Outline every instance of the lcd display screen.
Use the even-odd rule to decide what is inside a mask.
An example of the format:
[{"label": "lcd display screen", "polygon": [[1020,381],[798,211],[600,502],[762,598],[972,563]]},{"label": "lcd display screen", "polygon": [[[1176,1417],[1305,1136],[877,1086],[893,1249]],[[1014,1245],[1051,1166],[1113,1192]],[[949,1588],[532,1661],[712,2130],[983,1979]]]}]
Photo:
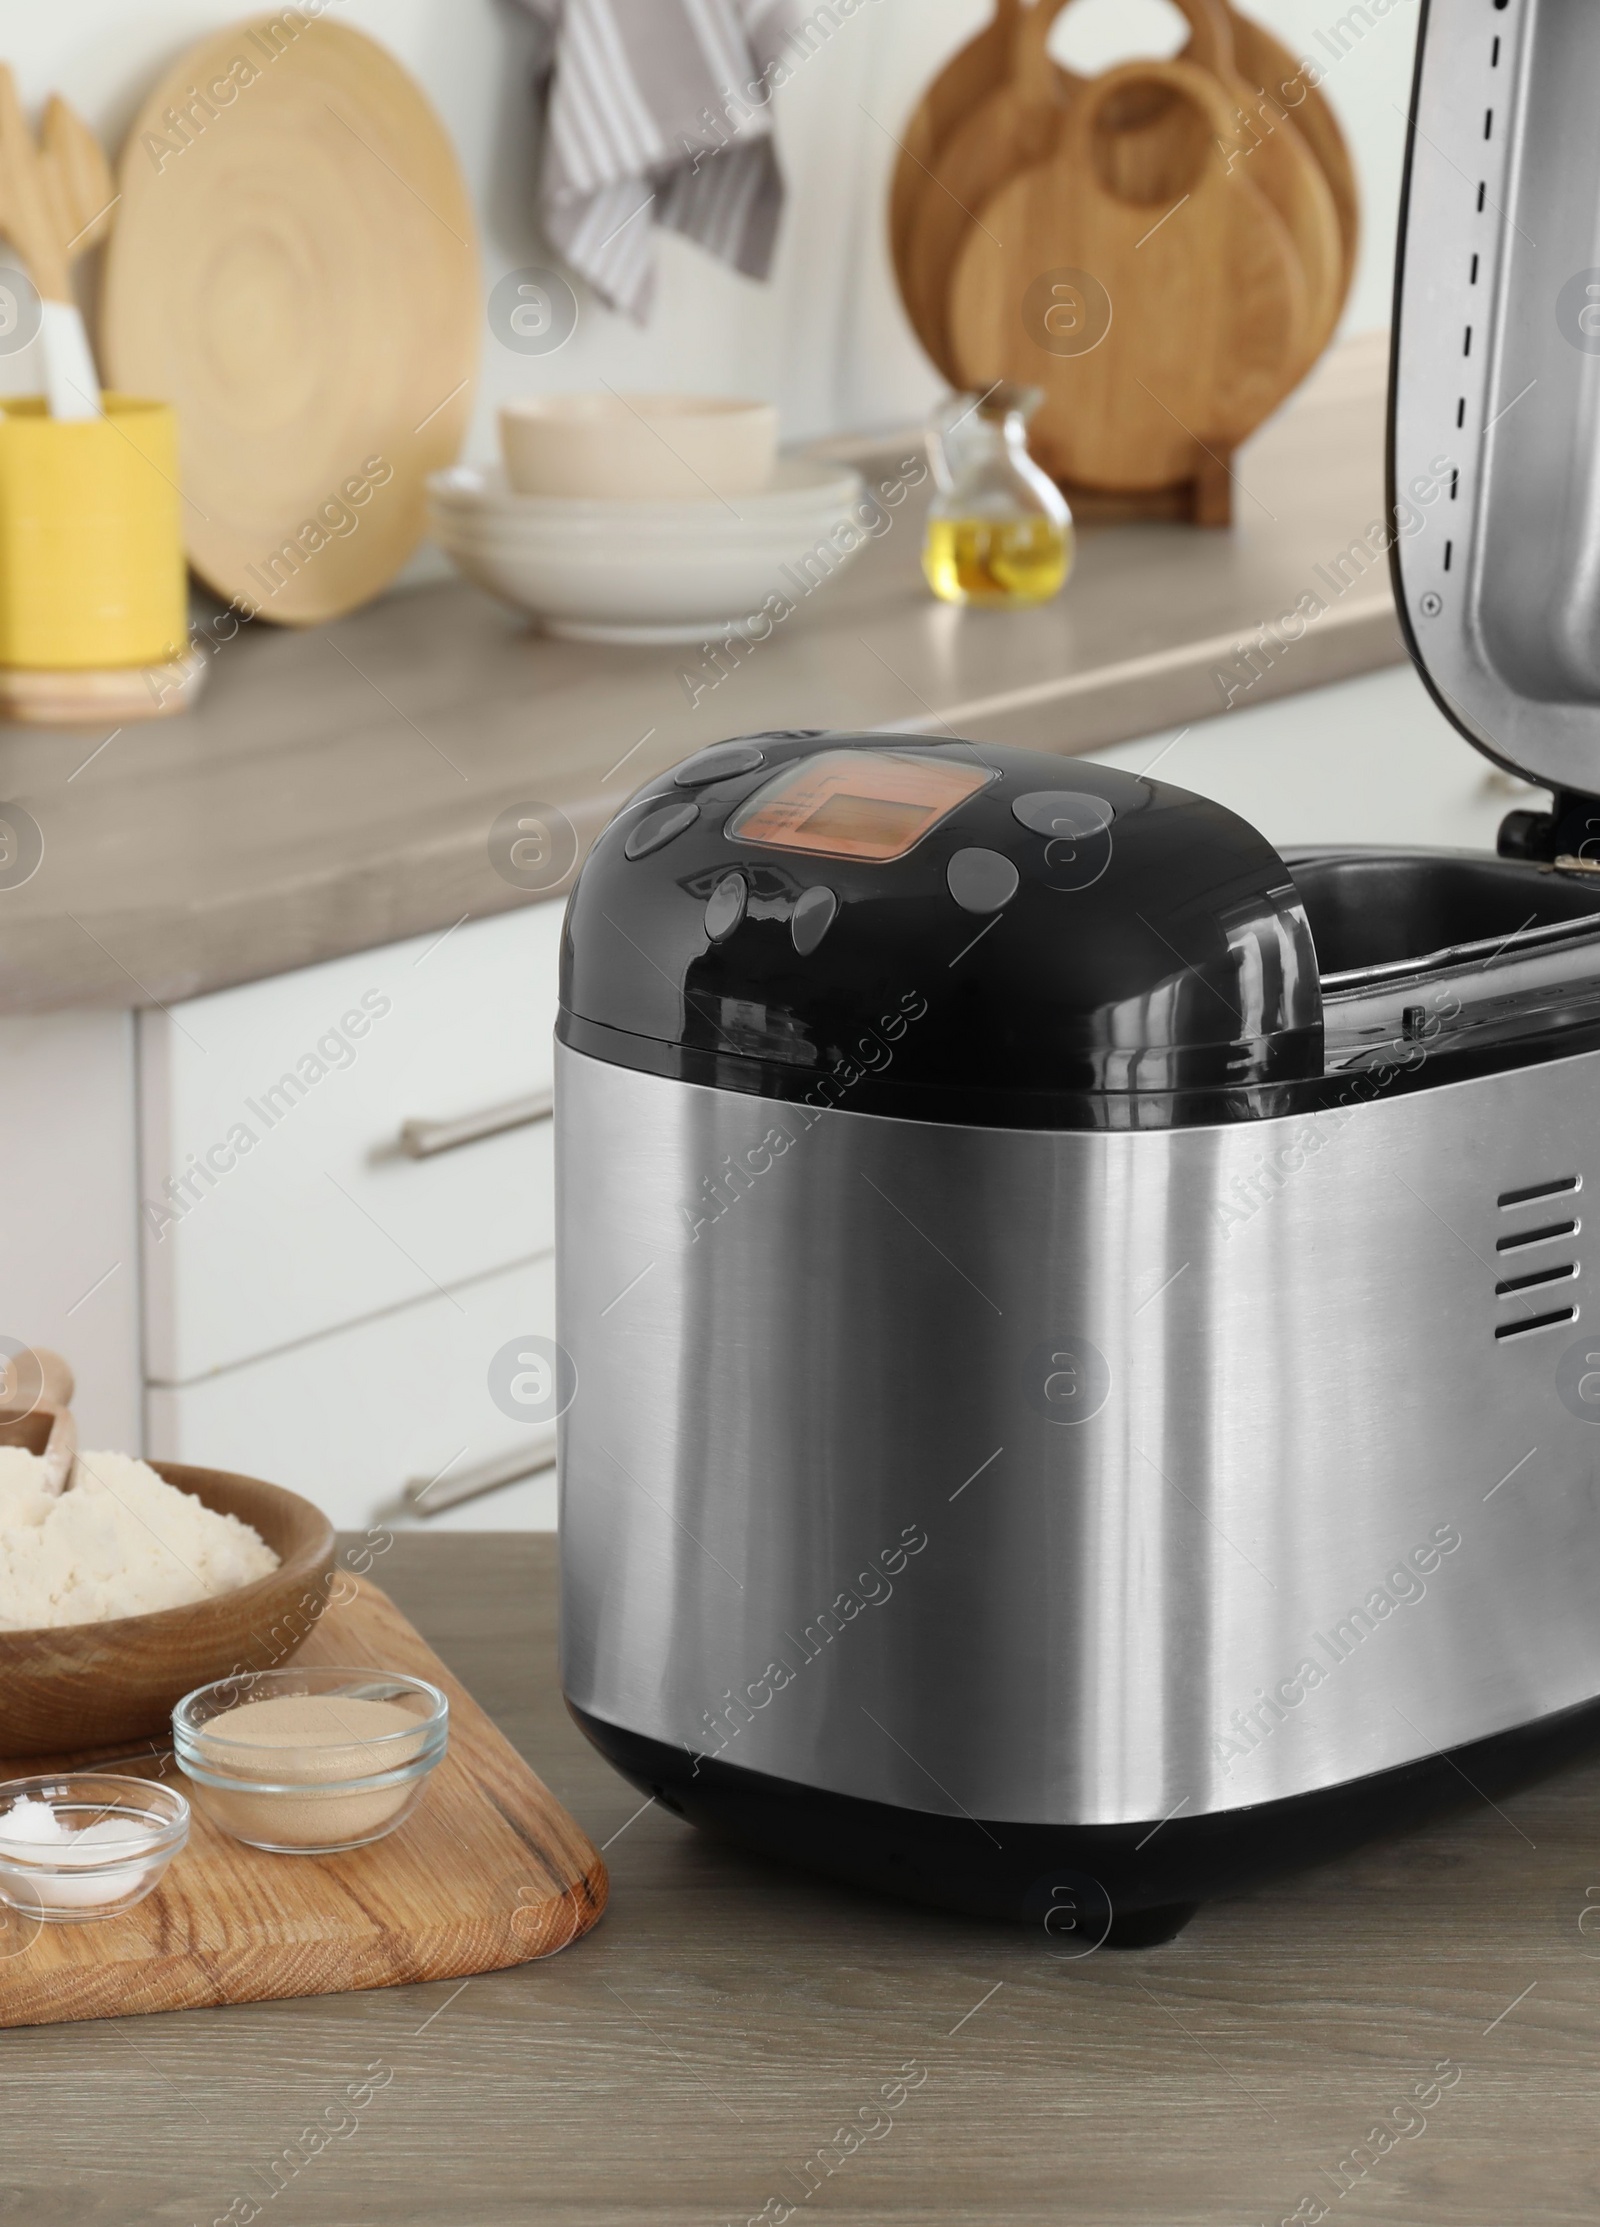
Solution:
[{"label": "lcd display screen", "polygon": [[749,798],[727,825],[728,838],[792,851],[877,862],[898,859],[994,777],[988,769],[963,762],[892,752],[826,751],[784,769]]}]

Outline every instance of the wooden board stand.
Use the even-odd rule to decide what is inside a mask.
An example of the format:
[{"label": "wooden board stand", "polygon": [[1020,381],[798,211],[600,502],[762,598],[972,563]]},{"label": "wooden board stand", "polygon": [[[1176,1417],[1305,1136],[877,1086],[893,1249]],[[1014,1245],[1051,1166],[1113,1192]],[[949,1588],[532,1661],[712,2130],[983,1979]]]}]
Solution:
[{"label": "wooden board stand", "polygon": [[1078,525],[1104,526],[1153,521],[1179,522],[1203,527],[1226,528],[1233,523],[1233,480],[1230,457],[1221,452],[1203,462],[1194,478],[1159,490],[1116,492],[1082,486],[1067,479],[1056,480]]},{"label": "wooden board stand", "polygon": [[[478,1974],[553,1954],[592,1928],[606,1906],[608,1874],[595,1847],[380,1589],[348,1575],[295,1660],[403,1671],[429,1679],[447,1692],[451,1715],[449,1748],[412,1816],[394,1834],[366,1848],[321,1858],[269,1855],[227,1838],[195,1808],[190,1841],[154,1892],[122,1917],[79,1924],[41,1924],[0,1907],[0,2028],[348,1991]],[[0,1764],[0,1779],[57,1769],[109,1768],[185,1783],[168,1755],[145,1758],[78,1757]]]}]

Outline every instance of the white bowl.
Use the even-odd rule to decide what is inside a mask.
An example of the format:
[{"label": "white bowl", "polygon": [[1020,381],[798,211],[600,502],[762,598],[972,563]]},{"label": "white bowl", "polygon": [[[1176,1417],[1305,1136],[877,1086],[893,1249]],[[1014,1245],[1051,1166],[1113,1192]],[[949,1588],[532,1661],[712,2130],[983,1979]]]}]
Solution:
[{"label": "white bowl", "polygon": [[548,632],[580,639],[628,643],[697,642],[759,619],[758,639],[845,568],[870,538],[860,476],[833,466],[787,465],[788,483],[773,493],[741,500],[737,515],[718,504],[621,504],[598,506],[507,495],[482,475],[458,468],[429,480],[431,520],[435,536],[469,579],[537,620]]},{"label": "white bowl", "polygon": [[502,468],[459,465],[432,475],[426,484],[433,511],[529,531],[595,530],[613,537],[620,531],[674,533],[697,537],[766,529],[799,516],[834,515],[841,506],[861,499],[860,474],[837,464],[802,458],[785,458],[776,465],[769,485],[753,493],[716,502],[663,499],[622,501],[524,495],[511,488]]},{"label": "white bowl", "polygon": [[502,453],[511,486],[523,494],[627,501],[660,498],[706,502],[756,491],[769,481],[776,457],[778,424],[773,405],[732,398],[679,395],[623,395],[609,392],[527,396],[502,405],[499,416]]}]

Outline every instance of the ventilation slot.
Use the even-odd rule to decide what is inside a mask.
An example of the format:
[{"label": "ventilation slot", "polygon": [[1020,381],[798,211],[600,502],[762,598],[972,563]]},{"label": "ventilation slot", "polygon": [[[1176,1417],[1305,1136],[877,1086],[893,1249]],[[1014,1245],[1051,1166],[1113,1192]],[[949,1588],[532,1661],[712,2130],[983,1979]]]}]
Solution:
[{"label": "ventilation slot", "polygon": [[1547,1198],[1577,1191],[1581,1185],[1581,1179],[1575,1175],[1561,1179],[1501,1194],[1497,1202],[1500,1210],[1507,1210]]},{"label": "ventilation slot", "polygon": [[1495,1332],[1496,1341],[1504,1340],[1576,1320],[1578,1311],[1574,1305],[1560,1310],[1540,1315],[1524,1320],[1497,1326]]},{"label": "ventilation slot", "polygon": [[[1577,1320],[1579,1309],[1576,1303],[1557,1308],[1549,1304],[1557,1296],[1552,1287],[1577,1281],[1581,1265],[1575,1258],[1530,1268],[1503,1276],[1495,1285],[1496,1313],[1501,1313],[1504,1301],[1520,1302],[1540,1308],[1536,1313],[1496,1323],[1494,1334],[1497,1341],[1518,1337]],[[1542,1206],[1547,1213],[1554,1202],[1572,1198],[1581,1188],[1582,1178],[1575,1174],[1506,1191],[1498,1196],[1497,1205],[1502,1216]],[[1540,1221],[1534,1226],[1512,1230],[1496,1240],[1496,1252],[1504,1256],[1574,1238],[1582,1227],[1576,1215],[1559,1221]]]},{"label": "ventilation slot", "polygon": [[1522,1249],[1577,1234],[1580,1225],[1574,1219],[1506,1236],[1496,1241],[1496,1251],[1503,1253]]},{"label": "ventilation slot", "polygon": [[1552,1268],[1538,1271],[1500,1281],[1495,1287],[1497,1297],[1508,1296],[1573,1278],[1577,1273],[1576,1264],[1565,1264]]}]

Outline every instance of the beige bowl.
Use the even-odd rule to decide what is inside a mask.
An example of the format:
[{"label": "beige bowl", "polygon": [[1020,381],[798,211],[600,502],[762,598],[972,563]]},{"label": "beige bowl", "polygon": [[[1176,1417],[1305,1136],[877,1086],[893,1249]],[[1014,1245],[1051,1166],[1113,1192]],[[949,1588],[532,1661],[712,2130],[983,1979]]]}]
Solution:
[{"label": "beige bowl", "polygon": [[530,396],[503,405],[498,416],[506,475],[515,493],[547,497],[638,500],[711,500],[756,492],[769,484],[777,457],[778,415],[773,405],[731,398],[601,393]]}]

